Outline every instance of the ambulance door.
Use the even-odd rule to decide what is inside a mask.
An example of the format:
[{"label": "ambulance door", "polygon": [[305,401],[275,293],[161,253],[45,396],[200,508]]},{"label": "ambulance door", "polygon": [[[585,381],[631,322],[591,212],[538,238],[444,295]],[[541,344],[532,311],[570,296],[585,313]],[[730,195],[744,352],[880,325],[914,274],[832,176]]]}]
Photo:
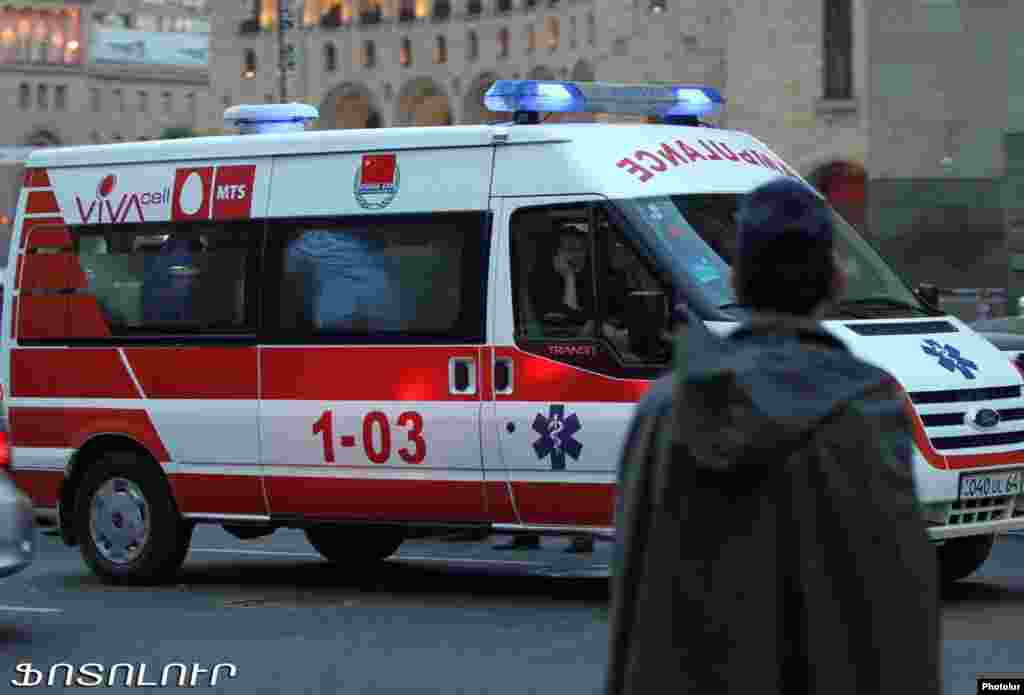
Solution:
[{"label": "ambulance door", "polygon": [[500,512],[511,506],[519,522],[533,525],[606,526],[611,523],[619,451],[635,405],[657,371],[648,365],[632,364],[603,330],[613,274],[610,249],[616,248],[601,196],[505,198],[494,204],[498,228],[492,319],[494,397],[485,407],[485,431],[497,447],[484,453],[490,504]]},{"label": "ambulance door", "polygon": [[[384,173],[401,171],[402,187],[384,215],[345,200],[347,189],[337,187],[339,171],[357,171],[361,157],[384,169],[386,155],[351,155],[309,159],[280,159],[275,165],[275,192],[267,238],[263,336],[261,340],[261,453],[271,514],[321,519],[420,522],[481,522],[485,517],[481,439],[482,354],[485,335],[489,211],[446,206],[451,212],[402,212],[400,205],[428,209],[413,181],[434,179],[437,153],[400,152]],[[467,162],[475,168],[489,167],[489,159]],[[488,157],[486,152],[470,151],[466,157]],[[328,210],[348,205],[339,215]],[[291,217],[292,206],[303,215]]]}]

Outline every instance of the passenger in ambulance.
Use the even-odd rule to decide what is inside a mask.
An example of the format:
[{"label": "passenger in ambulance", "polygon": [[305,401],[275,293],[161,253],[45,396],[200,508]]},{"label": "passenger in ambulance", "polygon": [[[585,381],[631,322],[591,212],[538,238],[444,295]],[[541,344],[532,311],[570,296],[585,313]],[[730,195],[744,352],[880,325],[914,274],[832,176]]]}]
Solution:
[{"label": "passenger in ambulance", "polygon": [[284,273],[286,285],[291,288],[296,306],[283,306],[282,319],[301,320],[299,327],[310,328],[317,333],[368,334],[373,332],[401,330],[403,318],[402,306],[392,266],[386,255],[386,242],[356,232],[314,229],[302,232],[287,246]]},{"label": "passenger in ambulance", "polygon": [[198,285],[196,256],[205,252],[205,243],[198,237],[171,233],[155,254],[145,256],[145,273],[142,291],[143,321],[157,323],[194,321],[196,312],[195,297]]},{"label": "passenger in ambulance", "polygon": [[[593,335],[594,294],[586,228],[584,224],[566,223],[556,229],[554,241],[545,253],[543,248],[538,251],[538,263],[529,279],[530,296],[535,314],[545,326],[545,332],[562,337],[580,337]],[[551,258],[546,264],[543,258]]]}]

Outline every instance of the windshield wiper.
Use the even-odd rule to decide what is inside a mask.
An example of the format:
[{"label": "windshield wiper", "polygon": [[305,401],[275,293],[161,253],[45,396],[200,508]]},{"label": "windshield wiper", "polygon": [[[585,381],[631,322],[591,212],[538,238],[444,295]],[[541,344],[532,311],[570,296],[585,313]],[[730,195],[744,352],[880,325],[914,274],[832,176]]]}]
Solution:
[{"label": "windshield wiper", "polygon": [[934,315],[932,311],[917,305],[887,297],[868,297],[864,298],[844,300],[837,304],[842,307],[851,306],[867,306],[874,305],[905,309],[918,312],[926,316]]}]

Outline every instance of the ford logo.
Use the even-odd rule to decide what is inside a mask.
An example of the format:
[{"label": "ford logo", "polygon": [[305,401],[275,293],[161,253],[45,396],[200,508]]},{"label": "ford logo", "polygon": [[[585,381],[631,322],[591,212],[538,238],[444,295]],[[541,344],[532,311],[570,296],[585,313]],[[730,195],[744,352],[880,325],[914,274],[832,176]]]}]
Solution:
[{"label": "ford logo", "polygon": [[970,423],[976,427],[982,429],[989,429],[994,427],[999,424],[1001,418],[997,410],[989,408],[981,408],[970,414]]}]

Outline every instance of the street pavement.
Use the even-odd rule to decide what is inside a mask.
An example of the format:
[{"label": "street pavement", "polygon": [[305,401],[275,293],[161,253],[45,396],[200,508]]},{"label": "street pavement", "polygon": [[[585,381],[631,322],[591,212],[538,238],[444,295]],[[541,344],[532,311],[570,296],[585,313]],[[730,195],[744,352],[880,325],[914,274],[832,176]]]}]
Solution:
[{"label": "street pavement", "polygon": [[[210,668],[221,662],[236,666],[235,678],[222,675],[213,693],[420,693],[522,695],[531,693],[598,694],[606,663],[609,543],[599,542],[593,554],[566,554],[567,539],[545,538],[541,550],[499,551],[491,546],[508,538],[495,536],[483,542],[449,542],[439,539],[409,540],[392,559],[370,572],[328,566],[310,549],[301,532],[285,530],[263,539],[239,541],[216,527],[198,527],[191,552],[177,583],[154,588],[104,586],[86,570],[77,550],[64,547],[57,537],[41,534],[39,552],[33,565],[22,573],[0,580],[0,691],[12,690],[16,664],[29,664],[44,672],[55,664],[147,664],[147,682],[160,682],[160,670],[174,662]],[[974,693],[976,673],[1024,672],[1024,643],[1018,639],[1024,619],[1024,535],[1003,537],[983,570],[945,595],[943,613],[946,693]],[[211,675],[199,673],[196,684],[208,687]]]}]

